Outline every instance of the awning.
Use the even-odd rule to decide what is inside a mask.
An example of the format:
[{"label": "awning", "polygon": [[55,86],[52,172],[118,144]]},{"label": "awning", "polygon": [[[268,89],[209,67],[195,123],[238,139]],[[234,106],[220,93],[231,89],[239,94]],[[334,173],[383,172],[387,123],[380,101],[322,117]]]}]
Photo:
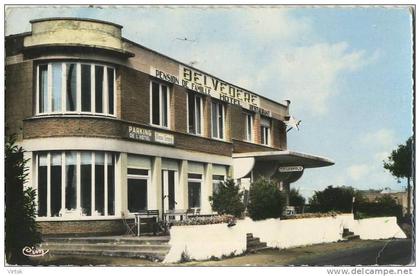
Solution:
[{"label": "awning", "polygon": [[324,157],[286,150],[287,151],[270,151],[258,152],[236,153],[233,154],[234,178],[237,179],[244,177],[254,169],[258,169],[261,175],[270,176],[278,173],[279,168],[297,166],[302,167],[302,171],[307,168],[316,168],[334,165],[334,161]]}]

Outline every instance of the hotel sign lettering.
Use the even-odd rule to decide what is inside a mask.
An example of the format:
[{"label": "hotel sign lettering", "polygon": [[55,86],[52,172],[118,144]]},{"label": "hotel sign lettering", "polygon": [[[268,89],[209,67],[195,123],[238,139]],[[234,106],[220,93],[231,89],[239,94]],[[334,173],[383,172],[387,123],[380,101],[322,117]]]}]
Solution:
[{"label": "hotel sign lettering", "polygon": [[128,137],[131,139],[149,142],[153,142],[157,143],[170,145],[174,145],[174,136],[171,134],[164,133],[149,129],[147,129],[139,127],[132,126],[128,126]]},{"label": "hotel sign lettering", "polygon": [[152,75],[158,78],[184,87],[190,90],[192,90],[232,104],[239,105],[244,108],[261,114],[267,116],[271,116],[271,112],[262,108],[260,105],[260,97],[253,93],[233,85],[227,83],[221,80],[182,65],[179,65],[179,71],[178,76],[173,75],[152,67],[150,70]]}]

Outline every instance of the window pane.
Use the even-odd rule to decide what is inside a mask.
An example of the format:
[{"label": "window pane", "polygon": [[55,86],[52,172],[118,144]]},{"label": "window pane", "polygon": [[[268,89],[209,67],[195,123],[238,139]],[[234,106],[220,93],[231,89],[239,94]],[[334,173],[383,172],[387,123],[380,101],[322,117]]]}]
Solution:
[{"label": "window pane", "polygon": [[176,203],[175,196],[175,171],[168,171],[168,206],[170,210],[174,210],[175,208]]},{"label": "window pane", "polygon": [[200,174],[193,173],[189,173],[188,176],[189,179],[202,179],[202,175]]},{"label": "window pane", "polygon": [[152,82],[152,105],[151,103],[152,109],[152,123],[158,125],[160,125],[160,102],[159,97],[160,99],[159,92],[159,84]]},{"label": "window pane", "polygon": [[128,210],[131,212],[136,212],[147,209],[147,180],[143,179],[128,179],[128,184],[127,182],[128,187],[127,191],[128,201]]},{"label": "window pane", "polygon": [[66,84],[66,100],[67,106],[66,110],[69,111],[76,111],[77,101],[77,83],[76,68],[76,64],[67,64],[66,69],[66,75],[67,79]]},{"label": "window pane", "polygon": [[74,152],[67,152],[66,155],[66,180],[65,201],[65,205],[66,209],[70,210],[72,209],[76,209],[77,185],[76,166],[76,153]]},{"label": "window pane", "polygon": [[162,89],[162,96],[161,94],[162,100],[162,126],[168,127],[168,101],[169,103],[168,94],[168,90],[167,86],[161,85]]},{"label": "window pane", "polygon": [[61,193],[62,193],[61,189],[62,185],[62,170],[61,153],[54,153],[52,154],[51,155],[51,187],[51,216],[58,216],[62,206],[61,205]]},{"label": "window pane", "polygon": [[81,205],[82,211],[84,215],[89,216],[91,215],[91,207],[92,207],[91,203],[92,171],[92,154],[89,152],[82,152],[81,155]]},{"label": "window pane", "polygon": [[54,112],[61,111],[62,93],[61,89],[62,87],[62,64],[60,63],[52,63],[52,111]]},{"label": "window pane", "polygon": [[107,69],[108,75],[108,113],[110,114],[114,114],[114,70],[113,68],[109,68]]},{"label": "window pane", "polygon": [[218,192],[219,190],[219,188],[221,184],[224,180],[224,175],[213,175],[212,180],[213,178],[213,194]]},{"label": "window pane", "polygon": [[212,103],[212,137],[216,137],[217,139],[218,131],[218,126],[217,128],[218,120],[218,107],[217,103],[213,102]]},{"label": "window pane", "polygon": [[45,154],[41,154],[39,155],[38,164],[38,186],[37,190],[38,200],[38,217],[42,217],[47,215],[47,155]]},{"label": "window pane", "polygon": [[108,187],[108,215],[114,215],[115,213],[115,163],[115,159],[113,154],[109,154],[107,160],[107,175],[108,179],[107,183]]},{"label": "window pane", "polygon": [[138,169],[128,168],[127,173],[131,175],[140,175],[147,176],[148,174],[148,170],[144,169]]},{"label": "window pane", "polygon": [[223,139],[224,137],[224,125],[223,110],[223,106],[220,102],[219,104],[219,111],[218,109],[219,113],[218,115],[219,123],[219,134],[218,138]]},{"label": "window pane", "polygon": [[104,215],[104,153],[99,153],[98,151],[95,155],[95,209],[98,214],[103,215]]},{"label": "window pane", "polygon": [[195,101],[196,99],[196,106],[195,104],[196,110],[196,114],[195,118],[196,126],[196,134],[201,134],[201,97],[197,96],[196,95]]},{"label": "window pane", "polygon": [[188,125],[189,133],[193,133],[194,134],[196,133],[195,124],[195,109],[194,94],[192,93],[188,93]]},{"label": "window pane", "polygon": [[91,111],[91,67],[90,65],[82,64],[81,67],[81,97],[82,111]]},{"label": "window pane", "polygon": [[95,66],[95,111],[98,113],[102,113],[103,111],[103,85],[104,71],[103,66]]},{"label": "window pane", "polygon": [[201,194],[201,183],[197,182],[188,182],[188,207],[191,208],[200,208],[201,204],[200,200]]},{"label": "window pane", "polygon": [[39,81],[38,79],[39,85],[39,113],[47,112],[48,110],[48,66],[46,65],[40,65],[39,68]]}]

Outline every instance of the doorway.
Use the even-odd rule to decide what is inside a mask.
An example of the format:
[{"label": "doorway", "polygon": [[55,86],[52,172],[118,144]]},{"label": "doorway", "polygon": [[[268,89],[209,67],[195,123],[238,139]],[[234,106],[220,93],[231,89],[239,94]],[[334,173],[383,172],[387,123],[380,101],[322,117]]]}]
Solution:
[{"label": "doorway", "polygon": [[162,209],[165,213],[171,210],[175,210],[176,208],[177,203],[176,199],[177,179],[177,171],[173,170],[162,170]]}]

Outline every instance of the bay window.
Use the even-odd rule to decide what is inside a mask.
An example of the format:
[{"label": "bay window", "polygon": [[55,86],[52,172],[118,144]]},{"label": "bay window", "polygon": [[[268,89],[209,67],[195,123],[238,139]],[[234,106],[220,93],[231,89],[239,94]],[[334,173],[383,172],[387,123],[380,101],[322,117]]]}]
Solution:
[{"label": "bay window", "polygon": [[169,107],[170,106],[169,101],[169,87],[163,84],[152,81],[150,91],[150,112],[151,124],[154,125],[164,127],[169,127],[169,116],[170,112]]},{"label": "bay window", "polygon": [[188,132],[192,134],[195,134],[200,135],[202,132],[202,97],[194,93],[190,92],[189,91],[187,100],[188,122]]},{"label": "bay window", "polygon": [[114,115],[115,111],[115,69],[108,66],[97,64],[74,62],[50,62],[45,64],[41,64],[37,66],[37,89],[36,114],[76,113],[83,114]]},{"label": "bay window", "polygon": [[54,152],[36,153],[37,171],[38,217],[64,217],[68,215],[75,216],[111,216],[115,215],[115,174],[116,154],[105,152],[75,151]]},{"label": "bay window", "polygon": [[261,144],[266,145],[270,145],[271,143],[271,123],[270,119],[261,117],[261,124],[260,128],[261,134]]},{"label": "bay window", "polygon": [[215,138],[220,139],[224,139],[224,128],[225,120],[224,116],[225,112],[225,108],[223,104],[220,102],[213,101],[211,107],[211,115],[212,133],[212,137]]}]

